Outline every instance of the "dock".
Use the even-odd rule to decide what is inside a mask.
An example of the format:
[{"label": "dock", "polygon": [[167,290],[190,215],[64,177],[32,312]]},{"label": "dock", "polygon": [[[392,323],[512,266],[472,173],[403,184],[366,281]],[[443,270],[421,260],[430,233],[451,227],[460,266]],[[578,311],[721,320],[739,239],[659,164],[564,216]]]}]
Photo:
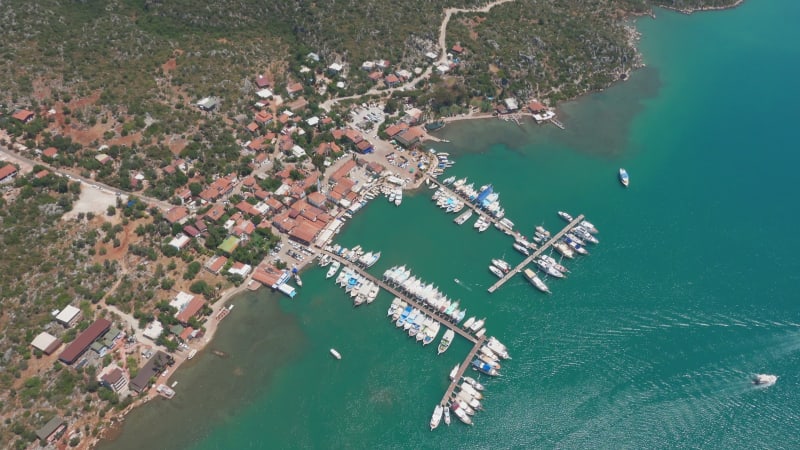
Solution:
[{"label": "dock", "polygon": [[374,283],[385,290],[421,311],[425,312],[432,318],[444,326],[452,330],[473,344],[477,344],[479,341],[476,337],[450,321],[439,316],[437,312],[432,311],[428,305],[424,303],[412,298],[396,289],[385,282],[373,276],[352,262],[334,253],[324,250],[320,250],[324,253],[330,255],[330,257],[340,262],[343,267],[348,267],[353,270],[366,279]]},{"label": "dock", "polygon": [[[465,206],[471,209],[481,217],[494,225],[498,224],[501,220],[487,213],[468,199],[460,195],[454,191],[437,179],[429,175],[430,182],[435,184],[450,196],[461,198],[464,202]],[[510,230],[510,235],[516,239],[526,239],[523,235],[517,231],[513,230]],[[504,226],[503,229],[507,229]]]},{"label": "dock", "polygon": [[536,250],[502,278],[488,288],[488,292],[492,293],[517,274],[526,266],[532,262],[537,257],[553,245],[557,241],[562,238],[565,234],[578,224],[584,219],[584,215],[580,214],[575,218],[566,226],[549,240]]},{"label": "dock", "polygon": [[456,387],[458,386],[460,381],[468,367],[470,367],[473,359],[486,340],[485,335],[479,340],[477,341],[460,366],[455,377],[451,382],[442,399],[440,405],[444,407],[450,400]]}]

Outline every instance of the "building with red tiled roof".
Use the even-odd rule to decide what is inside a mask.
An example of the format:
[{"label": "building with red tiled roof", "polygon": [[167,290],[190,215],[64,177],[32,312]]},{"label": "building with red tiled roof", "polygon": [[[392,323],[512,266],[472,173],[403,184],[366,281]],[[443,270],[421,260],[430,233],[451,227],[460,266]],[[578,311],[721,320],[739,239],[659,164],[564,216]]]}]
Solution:
[{"label": "building with red tiled roof", "polygon": [[396,135],[409,128],[408,124],[404,122],[399,122],[401,123],[391,125],[384,130],[386,134],[390,137],[394,137]]},{"label": "building with red tiled roof", "polygon": [[365,154],[370,153],[374,151],[373,146],[370,142],[366,140],[359,141],[356,145],[357,150],[363,154]]},{"label": "building with red tiled roof", "polygon": [[265,202],[273,213],[277,213],[281,211],[285,208],[285,205],[281,202],[275,198],[271,197],[265,200]]},{"label": "building with red tiled roof", "polygon": [[218,222],[225,214],[225,209],[223,205],[216,204],[209,210],[205,213],[204,217],[214,222]]},{"label": "building with red tiled roof", "polygon": [[54,147],[48,147],[42,153],[43,157],[54,158],[58,155],[58,149]]},{"label": "building with red tiled roof", "polygon": [[246,128],[249,132],[254,133],[258,132],[260,127],[259,127],[258,123],[257,123],[254,121],[247,125]]},{"label": "building with red tiled roof", "polygon": [[31,121],[36,116],[33,112],[25,109],[21,109],[13,113],[11,117],[22,122],[23,123],[27,123]]},{"label": "building with red tiled roof", "polygon": [[190,326],[188,326],[184,328],[182,332],[178,335],[179,339],[185,342],[189,340],[194,332],[194,329]]},{"label": "building with red tiled roof", "polygon": [[12,164],[8,164],[0,168],[0,181],[7,181],[14,177],[17,173],[17,168]]},{"label": "building with red tiled roof", "polygon": [[38,179],[42,179],[51,173],[47,169],[43,169],[35,174],[34,177],[34,178]]},{"label": "building with red tiled roof", "polygon": [[183,206],[176,206],[167,211],[164,216],[167,221],[171,224],[180,223],[184,223],[189,215],[189,212],[187,208]]},{"label": "building with red tiled roof", "polygon": [[386,85],[391,87],[396,85],[401,81],[397,76],[393,74],[389,74],[389,75],[385,77],[384,82],[385,80]]},{"label": "building with red tiled roof", "polygon": [[315,151],[317,155],[327,156],[333,153],[339,153],[343,150],[334,142],[321,142]]},{"label": "building with red tiled roof", "polygon": [[206,303],[202,297],[198,296],[194,296],[186,305],[181,311],[177,312],[175,316],[177,320],[183,324],[187,324],[189,320],[193,317],[197,316],[202,309]]},{"label": "building with red tiled roof", "polygon": [[324,208],[326,200],[325,195],[319,192],[311,192],[306,198],[309,204],[319,208]]},{"label": "building with red tiled roof", "polygon": [[215,275],[219,273],[228,261],[227,257],[220,255],[213,257],[205,264],[205,269]]},{"label": "building with red tiled roof", "polygon": [[246,147],[250,151],[255,152],[259,152],[264,150],[264,143],[267,137],[263,136],[259,136],[250,141]]},{"label": "building with red tiled roof", "polygon": [[266,74],[260,75],[256,78],[255,83],[259,88],[270,88],[273,86],[273,82],[272,78],[269,73],[264,73]]},{"label": "building with red tiled roof", "polygon": [[460,54],[464,52],[464,48],[459,44],[456,44],[452,46],[451,51],[456,54]]},{"label": "building with red tiled roof", "polygon": [[412,127],[399,134],[394,137],[399,143],[405,147],[412,147],[418,143],[424,135],[424,131],[421,127],[415,126],[417,127]]},{"label": "building with red tiled roof", "polygon": [[303,87],[301,83],[297,82],[288,85],[286,89],[288,94],[293,97],[294,96],[303,91]]},{"label": "building with red tiled roof", "polygon": [[278,269],[271,265],[268,265],[264,267],[258,267],[254,273],[252,279],[258,282],[267,287],[271,287],[277,283],[283,274],[282,270]]},{"label": "building with red tiled roof", "polygon": [[541,103],[539,101],[533,100],[528,104],[528,108],[531,113],[538,113],[546,110],[547,108]]},{"label": "building with red tiled roof", "polygon": [[90,346],[93,342],[105,334],[111,327],[111,322],[105,319],[100,318],[93,323],[80,334],[79,334],[59,356],[59,360],[65,364],[70,365],[74,363]]},{"label": "building with red tiled roof", "polygon": [[381,174],[385,169],[385,167],[381,164],[377,162],[371,162],[367,164],[367,170],[373,173],[377,174]]},{"label": "building with red tiled roof", "polygon": [[356,144],[362,140],[363,140],[363,138],[359,132],[353,129],[349,128],[347,128],[344,133],[344,137],[353,144]]},{"label": "building with red tiled roof", "polygon": [[270,113],[268,111],[262,110],[255,114],[254,121],[258,124],[267,124],[273,120],[274,116]]},{"label": "building with red tiled roof", "polygon": [[346,162],[330,176],[330,180],[334,182],[338,182],[347,176],[352,169],[356,167],[356,162],[351,159]]},{"label": "building with red tiled roof", "polygon": [[195,238],[201,234],[201,233],[197,228],[192,225],[185,225],[182,230],[185,234],[193,238]]},{"label": "building with red tiled roof", "polygon": [[331,130],[331,133],[334,139],[338,141],[342,139],[345,133],[346,132],[342,129],[339,128]]},{"label": "building with red tiled roof", "polygon": [[319,230],[308,223],[304,221],[299,225],[293,228],[289,233],[289,238],[295,241],[305,245],[310,245],[313,241],[319,231]]},{"label": "building with red tiled roof", "polygon": [[383,73],[379,71],[374,71],[376,72],[371,72],[368,76],[371,80],[375,82],[379,81],[383,77]]}]

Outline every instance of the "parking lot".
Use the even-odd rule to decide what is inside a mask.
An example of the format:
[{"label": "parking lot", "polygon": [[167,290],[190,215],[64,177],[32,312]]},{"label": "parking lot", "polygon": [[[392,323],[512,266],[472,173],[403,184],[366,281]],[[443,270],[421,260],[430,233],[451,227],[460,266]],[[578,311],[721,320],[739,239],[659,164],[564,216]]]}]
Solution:
[{"label": "parking lot", "polygon": [[[367,104],[365,103],[360,106],[355,107],[351,113],[351,124],[357,129],[361,131],[368,129],[373,130],[377,129],[378,125],[385,120],[385,115],[381,106],[376,104]],[[371,131],[370,134],[375,135]],[[368,125],[370,122],[372,125]]]}]

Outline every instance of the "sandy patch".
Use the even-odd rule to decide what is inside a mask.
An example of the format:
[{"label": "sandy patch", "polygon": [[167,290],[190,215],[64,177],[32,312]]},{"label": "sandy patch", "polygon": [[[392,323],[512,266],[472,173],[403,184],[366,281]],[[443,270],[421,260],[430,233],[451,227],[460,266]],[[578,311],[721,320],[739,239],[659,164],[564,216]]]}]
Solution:
[{"label": "sandy patch", "polygon": [[108,206],[116,206],[116,194],[100,188],[94,188],[93,185],[82,183],[81,188],[81,194],[79,200],[73,204],[73,209],[62,216],[65,220],[77,218],[77,214],[82,213],[92,212],[96,214],[105,214]]}]

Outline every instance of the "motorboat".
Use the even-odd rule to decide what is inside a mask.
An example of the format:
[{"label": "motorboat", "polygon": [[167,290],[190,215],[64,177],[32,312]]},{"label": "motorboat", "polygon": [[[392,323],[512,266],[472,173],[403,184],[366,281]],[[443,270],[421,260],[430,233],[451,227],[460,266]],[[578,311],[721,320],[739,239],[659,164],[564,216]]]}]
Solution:
[{"label": "motorboat", "polygon": [[325,254],[320,257],[319,262],[319,266],[321,267],[325,267],[331,264],[332,259],[331,259],[330,255],[326,254]]},{"label": "motorboat", "polygon": [[775,384],[778,378],[776,375],[762,374],[757,374],[752,381],[754,385],[762,386],[766,387],[771,386]]},{"label": "motorboat", "polygon": [[440,405],[436,405],[435,409],[432,416],[430,423],[431,431],[438,427],[442,418],[444,408]]},{"label": "motorboat", "polygon": [[508,263],[501,259],[492,259],[492,264],[506,273],[510,271],[511,267]]},{"label": "motorboat", "polygon": [[540,255],[540,258],[551,265],[560,272],[564,273],[565,274],[569,272],[569,270],[564,266],[558,263],[552,256],[548,255]]},{"label": "motorboat", "polygon": [[580,244],[573,240],[568,237],[565,236],[562,238],[563,242],[567,243],[573,250],[579,254],[584,255],[588,255],[588,251]]},{"label": "motorboat", "polygon": [[477,332],[475,333],[475,337],[479,339],[483,337],[486,331],[486,328],[482,328]]},{"label": "motorboat", "polygon": [[524,246],[517,242],[515,242],[512,247],[521,253],[526,256],[530,256],[530,248],[526,246]]},{"label": "motorboat", "polygon": [[456,364],[449,374],[449,378],[452,380],[455,380],[459,368],[459,364]]},{"label": "motorboat", "polygon": [[473,214],[473,213],[472,209],[468,209],[468,210],[458,216],[454,219],[454,221],[457,225],[461,225],[471,218]]},{"label": "motorboat", "polygon": [[478,330],[484,325],[486,318],[484,318],[476,321],[468,328],[474,332]]},{"label": "motorboat", "polygon": [[459,391],[455,396],[455,400],[463,403],[469,407],[473,412],[473,413],[477,411],[482,410],[482,406],[479,400],[472,397],[465,391]]},{"label": "motorboat", "polygon": [[528,279],[531,284],[542,292],[547,293],[551,293],[549,289],[545,283],[538,277],[534,271],[529,268],[525,268],[523,272],[524,276]]},{"label": "motorboat", "polygon": [[564,278],[565,274],[556,269],[553,265],[546,261],[541,259],[536,259],[535,263],[538,267],[548,275],[552,276],[556,278]]},{"label": "motorboat", "polygon": [[489,265],[491,266],[488,266],[490,271],[497,276],[497,277],[502,278],[504,275],[503,271],[493,265]]},{"label": "motorboat", "polygon": [[470,384],[465,381],[461,383],[460,387],[462,391],[470,397],[474,398],[479,400],[484,398],[483,394],[478,391]]},{"label": "motorboat", "polygon": [[585,247],[586,246],[585,242],[574,234],[570,232],[567,232],[564,236],[575,242],[580,245]]},{"label": "motorboat", "polygon": [[338,360],[341,360],[342,356],[341,355],[336,349],[332,348],[330,350],[331,355]]},{"label": "motorboat", "polygon": [[485,389],[483,385],[473,378],[468,376],[466,376],[462,378],[476,390],[478,391],[482,391]]},{"label": "motorboat", "polygon": [[469,329],[476,319],[476,317],[471,317],[466,320],[466,321],[462,326],[463,328],[468,329]]},{"label": "motorboat", "polygon": [[500,371],[501,367],[499,361],[492,358],[481,353],[476,354],[476,358],[487,364],[488,364],[493,368]]},{"label": "motorboat", "polygon": [[479,359],[476,359],[471,362],[473,368],[478,371],[487,375],[492,376],[498,376],[499,372],[490,365],[484,362]]},{"label": "motorboat", "polygon": [[553,244],[553,248],[564,257],[572,259],[575,255],[575,251],[566,243],[562,241],[558,241]]},{"label": "motorboat", "polygon": [[504,345],[503,345],[498,341],[494,339],[491,339],[486,342],[485,347],[498,356],[504,359],[511,359],[510,355],[508,354],[507,350]]},{"label": "motorboat", "polygon": [[451,408],[456,417],[464,423],[468,425],[473,425],[472,421],[468,414],[462,409],[458,402],[453,402]]},{"label": "motorboat", "polygon": [[444,353],[449,347],[452,342],[455,333],[452,329],[448,329],[443,336],[438,347],[438,354]]},{"label": "motorboat", "polygon": [[558,211],[558,215],[563,219],[568,222],[572,222],[574,220],[572,216],[568,213],[563,211]]},{"label": "motorboat", "polygon": [[619,171],[619,179],[621,183],[624,187],[628,187],[629,185],[629,175],[627,172],[624,168],[620,168]]},{"label": "motorboat", "polygon": [[584,220],[579,224],[583,227],[589,232],[593,234],[597,234],[599,231],[593,224],[585,220]]},{"label": "motorboat", "polygon": [[387,316],[391,316],[399,309],[401,301],[399,297],[395,297],[392,302],[388,310],[387,315]]},{"label": "motorboat", "polygon": [[392,315],[392,320],[396,322],[400,317],[403,313],[405,309],[408,305],[403,301],[401,301],[399,306]]},{"label": "motorboat", "polygon": [[336,275],[336,274],[341,266],[341,264],[338,260],[334,260],[331,264],[326,274],[326,279],[329,279]]},{"label": "motorboat", "polygon": [[449,426],[451,423],[450,408],[450,404],[448,403],[444,409],[444,418],[445,424]]}]

